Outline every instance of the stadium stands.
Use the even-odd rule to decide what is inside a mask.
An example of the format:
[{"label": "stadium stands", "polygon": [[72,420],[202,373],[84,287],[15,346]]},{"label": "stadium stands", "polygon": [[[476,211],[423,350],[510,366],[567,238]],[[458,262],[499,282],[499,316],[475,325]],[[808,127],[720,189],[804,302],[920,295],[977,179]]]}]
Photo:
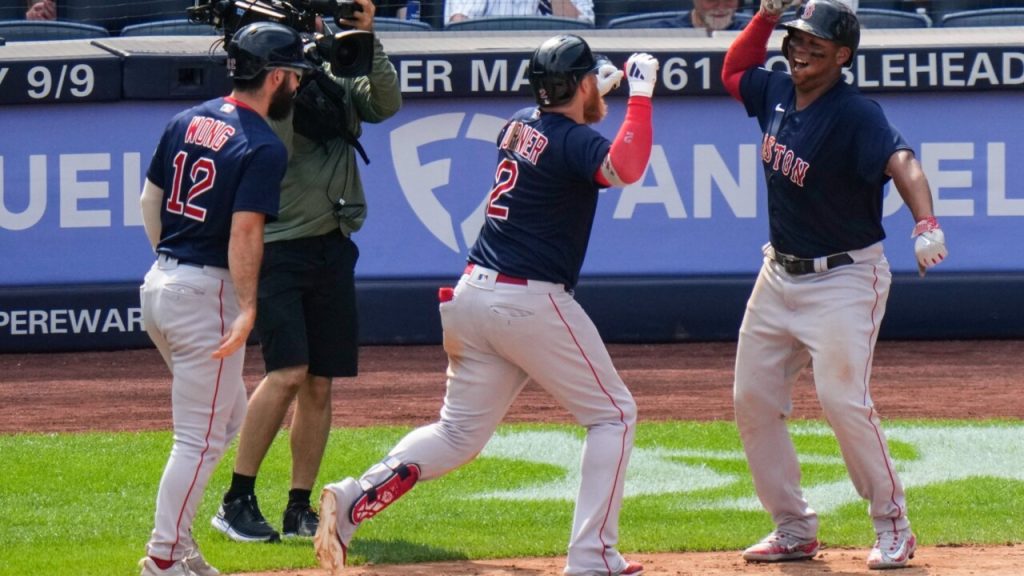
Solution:
[{"label": "stadium stands", "polygon": [[[631,28],[666,27],[673,27],[667,23],[679,19],[686,19],[690,17],[690,10],[682,10],[678,11],[655,12],[617,17],[610,20],[605,27],[610,29]],[[748,22],[752,18],[752,14],[737,12],[734,16],[734,20],[744,23]]]},{"label": "stadium stands", "polygon": [[82,23],[58,21],[45,21],[8,20],[0,22],[0,37],[7,42],[91,39],[109,37],[110,33],[105,28]]},{"label": "stadium stands", "polygon": [[186,16],[186,8],[194,4],[193,0],[57,0],[57,17],[59,21],[71,21],[105,27],[113,36],[117,34],[126,26],[141,23],[183,18]]},{"label": "stadium stands", "polygon": [[180,19],[164,20],[128,25],[121,30],[120,36],[163,36],[167,35],[212,36],[222,35],[214,27],[206,24],[198,24],[190,22],[185,18]]},{"label": "stadium stands", "polygon": [[871,29],[902,28],[927,28],[932,26],[932,20],[926,14],[922,13],[888,9],[874,8],[858,8],[857,15],[862,27]]},{"label": "stadium stands", "polygon": [[538,30],[565,30],[594,29],[594,24],[585,21],[551,16],[496,16],[470,19],[456,22],[450,22],[445,25],[445,30],[461,31]]},{"label": "stadium stands", "polygon": [[377,16],[374,20],[374,31],[429,31],[434,29],[428,22],[414,20],[410,20],[388,17],[383,17]]},{"label": "stadium stands", "polygon": [[951,13],[944,15],[940,22],[940,27],[1024,26],[1024,7],[1008,7],[1006,8],[998,8],[971,10]]},{"label": "stadium stands", "polygon": [[27,7],[27,3],[23,0],[0,0],[0,21],[7,20],[13,20],[24,19]]}]

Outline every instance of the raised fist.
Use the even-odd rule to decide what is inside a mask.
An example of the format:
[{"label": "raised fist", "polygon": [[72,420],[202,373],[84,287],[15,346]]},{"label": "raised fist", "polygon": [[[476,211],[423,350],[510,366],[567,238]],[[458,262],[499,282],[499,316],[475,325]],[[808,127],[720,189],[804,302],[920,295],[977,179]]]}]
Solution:
[{"label": "raised fist", "polygon": [[626,73],[629,84],[631,96],[636,95],[651,97],[653,93],[657,80],[657,73],[659,68],[659,64],[656,58],[646,53],[635,53],[627,59],[626,68]]},{"label": "raised fist", "polygon": [[600,95],[604,96],[614,89],[618,87],[624,74],[623,72],[610,63],[606,63],[599,67],[596,75],[597,81],[597,85]]},{"label": "raised fist", "polygon": [[927,269],[931,268],[943,261],[948,254],[943,233],[934,217],[929,217],[918,221],[911,236],[916,239],[914,248],[920,276],[924,276]]},{"label": "raised fist", "polygon": [[767,15],[776,19],[783,13],[788,10],[797,7],[801,4],[801,0],[761,0],[761,11]]}]

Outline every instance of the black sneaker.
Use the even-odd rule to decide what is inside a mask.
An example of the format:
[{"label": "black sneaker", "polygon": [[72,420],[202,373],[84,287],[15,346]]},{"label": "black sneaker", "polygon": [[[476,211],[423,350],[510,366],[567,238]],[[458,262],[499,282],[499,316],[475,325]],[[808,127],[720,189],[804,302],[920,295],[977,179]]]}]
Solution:
[{"label": "black sneaker", "polygon": [[212,525],[231,539],[240,542],[278,542],[281,536],[268,524],[259,509],[255,495],[246,495],[238,498],[229,503],[222,503],[217,514],[211,521]]},{"label": "black sneaker", "polygon": [[308,506],[291,506],[286,509],[283,516],[283,535],[286,537],[310,537],[314,536],[318,528],[319,522],[319,517],[315,511]]}]

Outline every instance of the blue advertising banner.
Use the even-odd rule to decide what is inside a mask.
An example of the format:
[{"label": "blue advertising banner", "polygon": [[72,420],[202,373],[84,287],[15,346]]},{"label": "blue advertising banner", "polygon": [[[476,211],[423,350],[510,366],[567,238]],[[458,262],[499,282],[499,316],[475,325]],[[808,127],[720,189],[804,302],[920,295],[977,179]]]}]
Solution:
[{"label": "blue advertising banner", "polygon": [[[167,121],[189,102],[125,101],[107,104],[7,106],[2,113],[3,140],[0,144],[0,286],[139,282],[153,259],[139,217],[138,198],[150,156]],[[667,276],[753,274],[760,264],[759,246],[768,238],[757,123],[746,117],[741,105],[727,97],[696,97],[655,99],[655,147],[645,180],[631,187],[603,191],[584,276]],[[482,205],[493,177],[495,136],[504,119],[529,99],[477,98],[408,100],[400,114],[380,125],[364,125],[363,142],[373,163],[361,167],[369,203],[368,223],[355,237],[363,252],[357,269],[360,278],[457,277],[482,221]],[[1024,157],[1024,99],[1012,92],[873,94],[917,152],[932,185],[936,211],[947,234],[951,254],[943,271],[1002,272],[1024,269],[1021,251],[1024,210],[1024,163],[1009,160]],[[891,186],[885,197],[887,252],[895,272],[914,272],[910,215]],[[611,139],[623,116],[624,99],[611,98],[609,117],[598,127]]]}]

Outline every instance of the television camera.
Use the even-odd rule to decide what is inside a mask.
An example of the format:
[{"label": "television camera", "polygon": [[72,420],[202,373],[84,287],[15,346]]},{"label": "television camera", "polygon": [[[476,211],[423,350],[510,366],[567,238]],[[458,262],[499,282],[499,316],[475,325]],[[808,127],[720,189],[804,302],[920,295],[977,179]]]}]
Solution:
[{"label": "television camera", "polygon": [[[329,61],[333,75],[344,77],[353,77],[367,75],[372,68],[373,48],[373,32],[354,30],[343,22],[362,10],[362,6],[351,0],[197,0],[197,5],[187,8],[188,19],[193,23],[210,25],[223,30],[225,47],[237,29],[254,22],[270,21],[287,25],[300,33],[306,43],[306,58],[316,66]],[[341,32],[326,34],[317,31],[316,22],[317,16],[330,16]]]}]

